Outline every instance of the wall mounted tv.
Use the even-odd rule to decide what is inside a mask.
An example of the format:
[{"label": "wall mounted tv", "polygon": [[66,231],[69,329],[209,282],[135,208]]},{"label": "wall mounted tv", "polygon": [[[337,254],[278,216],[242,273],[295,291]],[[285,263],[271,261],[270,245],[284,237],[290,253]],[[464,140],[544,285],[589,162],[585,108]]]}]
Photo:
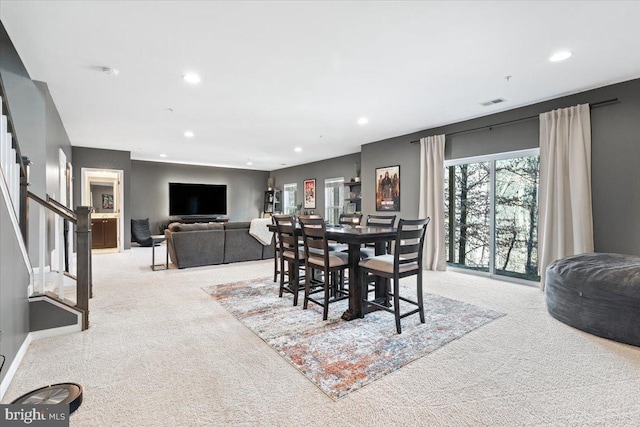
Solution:
[{"label": "wall mounted tv", "polygon": [[169,211],[171,216],[204,215],[227,215],[227,185],[221,185],[198,184],[178,183],[169,183]]}]

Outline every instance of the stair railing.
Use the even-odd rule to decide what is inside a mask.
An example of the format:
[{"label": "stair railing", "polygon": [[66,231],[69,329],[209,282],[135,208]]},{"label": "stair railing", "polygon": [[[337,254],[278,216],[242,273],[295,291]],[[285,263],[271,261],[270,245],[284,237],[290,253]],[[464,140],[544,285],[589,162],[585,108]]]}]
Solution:
[{"label": "stair railing", "polygon": [[[21,249],[33,283],[33,268],[28,256],[29,234],[29,201],[33,200],[40,205],[39,216],[39,268],[40,276],[38,284],[34,284],[34,294],[45,295],[45,264],[47,244],[47,220],[49,215],[53,214],[60,232],[56,234],[56,245],[58,249],[58,270],[56,278],[56,286],[57,294],[52,296],[64,304],[74,306],[82,312],[82,330],[88,329],[89,323],[89,299],[92,295],[91,234],[91,207],[80,206],[72,210],[48,196],[44,199],[29,191],[29,159],[22,155],[18,142],[4,85],[0,75],[0,179],[4,180],[2,193],[8,193],[6,198],[16,216],[12,218],[16,232],[22,235]],[[65,220],[75,227],[75,236],[77,253],[76,260],[76,275],[69,274],[69,263],[65,263],[65,255],[70,259],[69,245],[63,245]],[[64,280],[65,276],[76,281],[76,303],[66,300],[64,293]]]}]

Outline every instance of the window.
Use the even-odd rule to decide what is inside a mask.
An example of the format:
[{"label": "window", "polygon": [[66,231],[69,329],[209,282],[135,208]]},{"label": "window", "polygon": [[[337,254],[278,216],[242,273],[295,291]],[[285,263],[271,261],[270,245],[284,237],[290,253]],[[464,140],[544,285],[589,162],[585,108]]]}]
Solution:
[{"label": "window", "polygon": [[489,156],[445,162],[445,237],[447,245],[447,260],[450,265],[497,275],[529,280],[539,280],[538,270],[537,241],[539,151],[535,149]]},{"label": "window", "polygon": [[297,183],[284,184],[283,195],[283,203],[284,201],[283,209],[283,213],[291,215],[296,214],[297,210]]},{"label": "window", "polygon": [[343,212],[344,200],[344,177],[325,179],[325,220],[330,224],[337,224],[339,221],[339,215]]}]

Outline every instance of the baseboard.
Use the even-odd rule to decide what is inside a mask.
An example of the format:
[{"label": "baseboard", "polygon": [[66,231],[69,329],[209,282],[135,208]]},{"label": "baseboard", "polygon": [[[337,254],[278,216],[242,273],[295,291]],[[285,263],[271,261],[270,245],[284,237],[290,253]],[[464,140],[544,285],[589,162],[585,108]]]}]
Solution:
[{"label": "baseboard", "polygon": [[0,384],[0,400],[3,399],[5,394],[8,389],[11,382],[17,370],[20,365],[33,338],[31,333],[29,333],[18,351],[6,374],[4,378]]},{"label": "baseboard", "polygon": [[2,400],[22,361],[31,342],[37,340],[50,337],[64,335],[82,331],[81,325],[79,324],[61,327],[48,329],[29,333],[21,346],[9,368],[4,378],[0,384],[0,400]]},{"label": "baseboard", "polygon": [[29,334],[33,341],[45,338],[63,335],[82,331],[81,324],[75,324],[62,327],[41,330],[32,332]]}]

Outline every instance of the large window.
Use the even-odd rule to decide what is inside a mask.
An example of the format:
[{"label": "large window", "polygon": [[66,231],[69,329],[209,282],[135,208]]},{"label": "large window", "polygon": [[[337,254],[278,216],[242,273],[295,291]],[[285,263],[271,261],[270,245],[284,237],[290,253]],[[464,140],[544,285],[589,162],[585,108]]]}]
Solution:
[{"label": "large window", "polygon": [[325,220],[330,224],[337,224],[339,220],[339,216],[343,212],[344,200],[344,177],[325,179]]},{"label": "large window", "polygon": [[289,184],[285,184],[283,188],[283,213],[291,215],[296,214],[297,210],[297,183],[291,183]]},{"label": "large window", "polygon": [[445,237],[447,244],[447,262],[453,266],[487,272],[491,274],[530,280],[539,280],[538,269],[537,238],[539,150],[526,151],[445,162]]}]

